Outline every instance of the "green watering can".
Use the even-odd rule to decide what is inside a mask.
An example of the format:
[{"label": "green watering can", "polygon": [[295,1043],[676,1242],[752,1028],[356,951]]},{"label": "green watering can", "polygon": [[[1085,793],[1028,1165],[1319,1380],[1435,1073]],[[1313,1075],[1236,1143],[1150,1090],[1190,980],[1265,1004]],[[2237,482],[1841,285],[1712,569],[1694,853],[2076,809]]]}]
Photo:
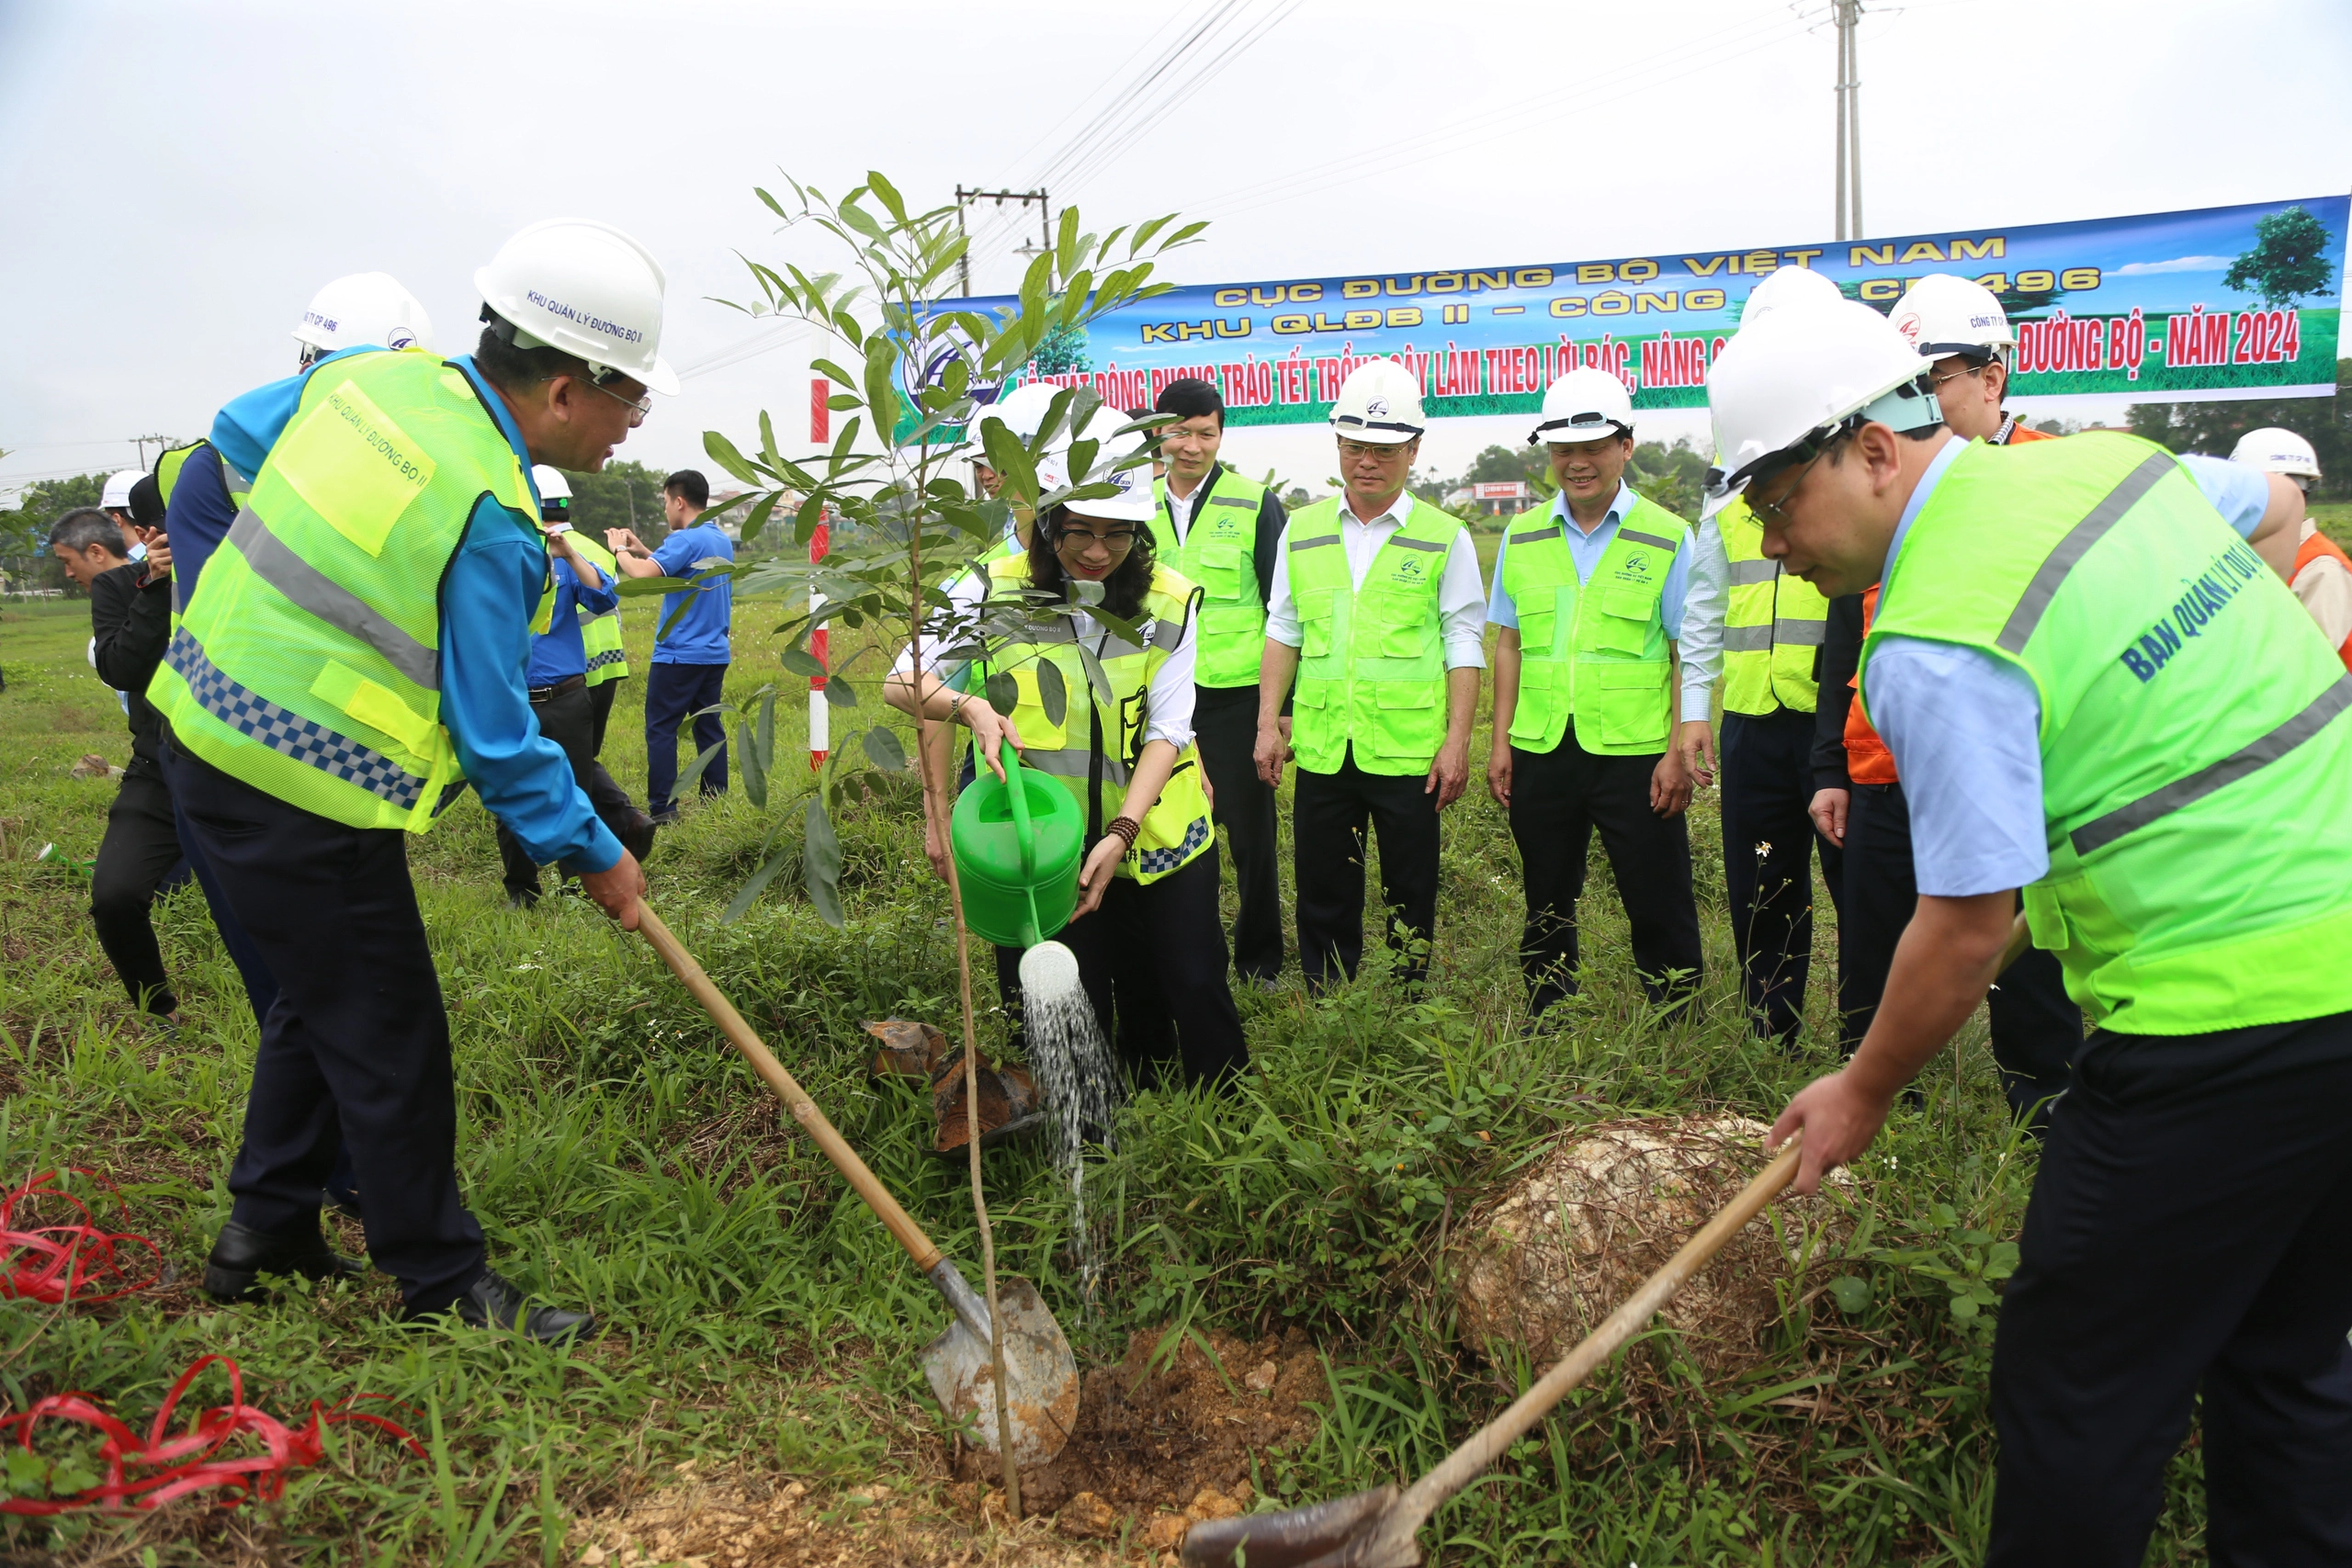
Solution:
[{"label": "green watering can", "polygon": [[1075,908],[1085,822],[1076,797],[1051,778],[1023,768],[1013,749],[1008,745],[1000,751],[1007,774],[1001,782],[985,766],[957,801],[951,818],[950,840],[961,886],[966,923],[974,933],[998,945],[1026,949],[1047,940],[1067,925]]}]

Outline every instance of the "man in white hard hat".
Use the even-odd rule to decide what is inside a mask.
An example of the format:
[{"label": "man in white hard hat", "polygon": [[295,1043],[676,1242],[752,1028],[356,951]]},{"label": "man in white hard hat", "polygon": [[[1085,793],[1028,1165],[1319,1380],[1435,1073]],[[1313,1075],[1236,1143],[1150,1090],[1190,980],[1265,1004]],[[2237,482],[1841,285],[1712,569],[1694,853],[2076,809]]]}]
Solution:
[{"label": "man in white hard hat", "polygon": [[340,1141],[350,1146],[372,1261],[399,1280],[407,1311],[551,1339],[586,1331],[586,1315],[536,1304],[487,1266],[481,1229],[460,1200],[454,1164],[455,1100],[447,1013],[406,864],[405,832],[425,830],[468,784],[537,860],[564,863],[600,907],[631,928],[646,884],[636,862],[597,818],[560,749],[537,732],[525,684],[531,627],[548,570],[529,465],[596,471],[675,378],[658,356],[664,276],[641,245],[601,223],[560,220],[526,228],[475,276],[487,323],[475,354],[448,361],[397,350],[332,356],[239,406],[254,416],[274,401],[282,418],[243,422],[266,452],[236,525],[205,567],[152,693],[174,730],[165,763],[187,822],[281,988],[263,1032],[240,1153],[228,1181],[235,1204],[207,1264],[205,1289],[221,1300],[252,1297],[265,1274],[345,1272],[318,1228],[318,1191]]},{"label": "man in white hard hat", "polygon": [[[2307,515],[2301,525],[2290,585],[2331,646],[2336,649],[2348,668],[2352,668],[2352,558],[2318,529],[2317,523]],[[2310,442],[2296,433],[2277,426],[2252,430],[2240,439],[2230,455],[2233,462],[2288,479],[2308,495],[2322,475],[2317,456]]]},{"label": "man in white hard hat", "polygon": [[[1839,953],[1840,1048],[1849,1055],[1866,1033],[1917,896],[1907,798],[1894,759],[1853,696],[1853,679],[1878,598],[1874,589],[1831,604],[1821,662],[1822,699],[1815,733],[1810,812],[1816,830],[1845,852]],[[1915,281],[1889,319],[1926,362],[1946,429],[1957,436],[1999,446],[2049,440],[2002,408],[2015,335],[1997,299],[1983,286],[1956,275],[1932,274]],[[2067,1088],[2069,1064],[2082,1043],[2082,1013],[2066,994],[2061,967],[2054,955],[2033,948],[2011,964],[1987,999],[1992,1052],[2013,1114],[2031,1130],[2045,1125],[2051,1102]]]},{"label": "man in white hard hat", "polygon": [[131,489],[147,477],[146,470],[136,468],[111,473],[103,489],[100,508],[118,527],[128,561],[144,560],[145,549],[141,531],[134,518],[131,501]]},{"label": "man in white hard hat", "polygon": [[[1484,596],[1474,547],[1461,522],[1413,495],[1407,485],[1426,423],[1417,378],[1399,362],[1377,358],[1356,367],[1339,389],[1331,414],[1344,493],[1291,514],[1274,566],[1261,666],[1255,765],[1267,785],[1279,786],[1283,764],[1295,756],[1300,770],[1294,802],[1295,915],[1303,971],[1312,991],[1354,976],[1362,954],[1366,822],[1379,837],[1385,925],[1408,982],[1425,976],[1433,931],[1440,855],[1439,814],[1459,797],[1467,780],[1469,743],[1484,657]],[[1295,683],[1294,727],[1286,739],[1281,716]]]},{"label": "man in white hard hat", "polygon": [[[1702,784],[1713,779],[1715,760],[1709,719],[1714,677],[1724,675],[1720,810],[1725,886],[1747,1008],[1758,1034],[1792,1047],[1803,1022],[1813,945],[1813,864],[1816,852],[1834,908],[1843,899],[1843,871],[1838,845],[1815,832],[1806,812],[1812,798],[1811,752],[1826,601],[1762,556],[1760,528],[1736,496],[1710,495],[1692,536],[1688,605],[1682,620],[1679,749],[1686,766]],[[1778,310],[1835,308],[1844,301],[1836,283],[1810,268],[1783,266],[1770,273],[1749,292],[1739,315],[1743,330]]]},{"label": "man in white hard hat", "polygon": [[2007,447],[1962,441],[1944,426],[1917,352],[1883,316],[1857,307],[1765,321],[1737,336],[1710,370],[1709,400],[1729,486],[1747,494],[1771,557],[1832,596],[1884,584],[1861,669],[1861,694],[1907,781],[1920,896],[1868,1035],[1846,1067],[1804,1088],[1778,1120],[1771,1141],[1804,1133],[1798,1191],[1865,1150],[1903,1087],[1965,1025],[1996,976],[2022,886],[2032,940],[2059,954],[2070,991],[2095,1023],[2051,1121],[1995,1341],[1991,1399],[2000,1442],[1988,1563],[2139,1564],[2164,1495],[2163,1474],[2202,1396],[2204,1472],[2217,1561],[2312,1563],[2352,1561],[2352,966],[2320,960],[2352,940],[2352,681],[2262,554],[2293,534],[2302,497],[2287,480],[2109,433]]},{"label": "man in white hard hat", "polygon": [[[1488,791],[1507,810],[1522,866],[1527,918],[1520,949],[1532,1020],[1576,989],[1579,952],[1576,910],[1584,886],[1590,836],[1598,829],[1628,919],[1635,969],[1652,1003],[1677,1002],[1694,990],[1703,965],[1685,812],[1694,783],[1676,738],[1676,651],[1685,615],[1690,550],[1685,520],[1636,494],[1623,477],[1634,451],[1634,414],[1627,389],[1613,373],[1585,367],[1566,372],[1548,388],[1530,445],[1544,445],[1558,491],[1550,509],[1517,517],[1500,544],[1487,617],[1498,626]],[[1696,723],[1707,724],[1703,686]]]},{"label": "man in white hard hat", "polygon": [[[533,467],[533,483],[539,495],[541,525],[547,540],[550,583],[545,631],[533,634],[525,685],[538,732],[563,750],[576,784],[587,795],[599,818],[629,853],[642,863],[652,849],[653,824],[596,760],[594,703],[588,683],[590,660],[584,632],[588,617],[617,611],[617,571],[611,559],[572,527],[569,517],[571,489],[560,471],[544,464]],[[501,821],[497,834],[509,909],[535,907],[539,897],[539,868],[513,829]]]}]

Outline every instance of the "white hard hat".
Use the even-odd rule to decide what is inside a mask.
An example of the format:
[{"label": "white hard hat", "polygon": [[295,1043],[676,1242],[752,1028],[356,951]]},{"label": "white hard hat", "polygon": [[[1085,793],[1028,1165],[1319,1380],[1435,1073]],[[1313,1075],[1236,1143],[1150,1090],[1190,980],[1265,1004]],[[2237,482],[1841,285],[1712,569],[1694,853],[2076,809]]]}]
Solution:
[{"label": "white hard hat", "polygon": [[1815,307],[1844,302],[1844,296],[1833,280],[1808,266],[1779,266],[1768,274],[1750,290],[1743,303],[1739,321],[1744,327],[1777,309]]},{"label": "white hard hat", "polygon": [[119,510],[127,512],[130,509],[130,490],[145,474],[145,470],[134,468],[117,472],[109,476],[105,484],[100,507],[105,510]]},{"label": "white hard hat", "polygon": [[[1136,436],[1128,436],[1097,455],[1091,473],[1083,483],[1116,485],[1119,494],[1066,502],[1070,513],[1099,521],[1148,524],[1158,512],[1148,462],[1121,468],[1143,450],[1145,444]],[[1076,483],[1069,473],[1068,448],[1045,453],[1039,459],[1035,468],[1041,495]]]},{"label": "white hard hat", "polygon": [[587,362],[593,372],[619,372],[664,395],[677,393],[678,378],[658,354],[666,276],[649,252],[622,231],[594,220],[564,219],[534,223],[509,239],[473,280],[490,312],[513,329],[519,347],[550,346]]},{"label": "white hard hat", "polygon": [[1725,494],[1740,490],[1769,461],[1804,440],[1869,422],[1885,423],[1901,432],[1940,422],[1940,410],[1926,381],[1927,369],[1907,340],[1875,309],[1852,301],[1833,308],[1777,310],[1736,333],[1710,368],[1707,384],[1713,434]]},{"label": "white hard hat", "polygon": [[1545,392],[1542,407],[1542,422],[1529,436],[1529,445],[1581,443],[1614,435],[1630,436],[1634,431],[1631,398],[1619,377],[1597,367],[1586,367],[1570,370],[1556,379]]},{"label": "white hard hat", "polygon": [[[993,418],[1004,423],[1009,432],[1024,444],[1035,439],[1055,398],[1065,389],[1044,381],[1030,381],[1000,395],[994,402],[983,406],[975,417],[975,423]],[[976,460],[985,461],[984,454],[976,454]],[[1067,428],[1059,434],[1067,440]]]},{"label": "white hard hat", "polygon": [[2252,430],[2240,439],[2230,455],[2233,462],[2269,473],[2316,479],[2323,476],[2314,449],[2303,436],[2278,426]]},{"label": "white hard hat", "polygon": [[532,475],[535,485],[543,502],[557,500],[570,501],[573,493],[564,475],[558,468],[540,463],[532,467]]},{"label": "white hard hat", "polygon": [[1983,362],[2015,347],[2016,336],[1996,298],[1984,285],[1952,274],[1928,274],[1914,281],[1890,314],[1889,320],[1922,357],[1932,359],[1962,355]]},{"label": "white hard hat", "polygon": [[1419,378],[1400,363],[1382,357],[1360,365],[1340,388],[1329,421],[1340,436],[1374,445],[1402,445],[1419,437],[1428,424],[1420,400]]},{"label": "white hard hat", "polygon": [[433,349],[431,323],[421,303],[397,280],[381,271],[345,276],[325,285],[314,296],[291,333],[300,343],[328,354],[366,344],[392,350],[413,346]]}]

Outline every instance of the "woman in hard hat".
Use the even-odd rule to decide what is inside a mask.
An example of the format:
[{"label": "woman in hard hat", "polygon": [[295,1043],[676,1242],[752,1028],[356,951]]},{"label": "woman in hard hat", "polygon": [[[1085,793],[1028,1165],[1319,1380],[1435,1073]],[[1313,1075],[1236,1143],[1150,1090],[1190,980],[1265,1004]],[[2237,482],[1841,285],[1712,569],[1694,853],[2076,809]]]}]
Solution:
[{"label": "woman in hard hat", "polygon": [[2317,637],[2268,557],[2301,517],[2301,493],[2285,480],[2110,433],[2005,447],[1959,440],[1945,426],[1917,349],[1874,310],[1854,304],[1743,328],[1710,368],[1709,401],[1727,477],[1766,528],[1765,554],[1832,596],[1883,585],[1860,670],[1861,694],[1907,784],[1919,897],[1871,1028],[1849,1064],[1797,1093],[1772,1130],[1774,1144],[1802,1131],[1801,1192],[1867,1148],[1905,1085],[1967,1023],[2000,967],[2020,886],[2032,942],[2058,954],[2070,993],[2094,1024],[2052,1114],[1995,1340],[1991,1399],[2000,1442],[1987,1562],[2137,1565],[2162,1501],[2164,1472],[2202,1397],[2204,1472],[2217,1561],[2308,1563],[2352,1562],[2352,968],[2335,959],[2352,937],[2352,675]]},{"label": "woman in hard hat", "polygon": [[[2301,525],[2290,584],[2330,645],[2335,648],[2348,669],[2352,669],[2352,558],[2318,529],[2316,522],[2306,515]],[[2310,442],[2295,433],[2277,426],[2250,431],[2233,448],[2231,461],[2285,478],[2308,495],[2322,475],[2318,458]]]},{"label": "woman in hard hat", "polygon": [[[1225,1083],[1247,1066],[1248,1049],[1227,980],[1227,951],[1218,908],[1218,861],[1193,729],[1196,588],[1156,561],[1149,526],[1156,505],[1146,467],[1119,466],[1143,450],[1133,441],[1098,465],[1091,485],[1115,484],[1116,494],[1047,504],[1025,555],[989,561],[983,581],[967,577],[951,589],[962,629],[992,623],[998,633],[971,654],[967,691],[954,691],[937,676],[949,650],[925,647],[922,687],[926,716],[967,727],[983,761],[1001,778],[1001,746],[1013,745],[1026,766],[1052,775],[1073,792],[1089,817],[1077,914],[1057,938],[1072,950],[1099,1022],[1140,1085],[1153,1082],[1159,1061],[1177,1055],[1186,1084]],[[1061,453],[1038,462],[1040,492],[1066,490],[1073,478]],[[1037,672],[1049,664],[1059,672],[1067,706],[1058,723],[1048,711]],[[1019,997],[1019,950],[997,949],[1001,994]],[[887,688],[893,705],[913,712],[915,682],[905,660]],[[1019,696],[1001,714],[984,692],[991,671],[1011,676]],[[1135,631],[1136,641],[1083,609],[1081,584],[1099,584],[1101,608]],[[1081,646],[1110,686],[1110,702],[1095,690]],[[935,869],[945,874],[944,851],[936,833],[930,847]],[[1010,602],[1002,612],[983,607],[987,599]]]}]

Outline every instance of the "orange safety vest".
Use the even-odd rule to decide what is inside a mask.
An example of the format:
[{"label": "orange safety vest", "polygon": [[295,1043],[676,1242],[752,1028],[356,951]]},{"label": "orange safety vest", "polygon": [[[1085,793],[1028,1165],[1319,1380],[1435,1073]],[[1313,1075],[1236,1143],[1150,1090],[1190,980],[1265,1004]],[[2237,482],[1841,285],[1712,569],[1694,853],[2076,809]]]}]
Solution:
[{"label": "orange safety vest", "polygon": [[[2332,557],[2348,571],[2352,571],[2352,558],[2324,535],[2315,531],[2300,546],[2293,563],[2292,576],[2299,578],[2306,568],[2323,557]],[[2352,670],[2352,636],[2348,636],[2338,649],[2339,656],[2348,670]]]},{"label": "orange safety vest", "polygon": [[[1843,738],[1849,756],[1849,776],[1854,784],[1889,784],[1900,782],[1890,750],[1866,717],[1859,695],[1849,708]],[[2032,431],[2011,415],[1991,444],[2010,445],[2023,442],[2056,439],[2048,433]],[[1879,602],[1880,587],[1873,585],[1863,597],[1863,633],[1866,639]],[[1859,672],[1848,682],[1858,688]],[[2346,654],[2347,667],[2352,667],[2352,654]]]}]

